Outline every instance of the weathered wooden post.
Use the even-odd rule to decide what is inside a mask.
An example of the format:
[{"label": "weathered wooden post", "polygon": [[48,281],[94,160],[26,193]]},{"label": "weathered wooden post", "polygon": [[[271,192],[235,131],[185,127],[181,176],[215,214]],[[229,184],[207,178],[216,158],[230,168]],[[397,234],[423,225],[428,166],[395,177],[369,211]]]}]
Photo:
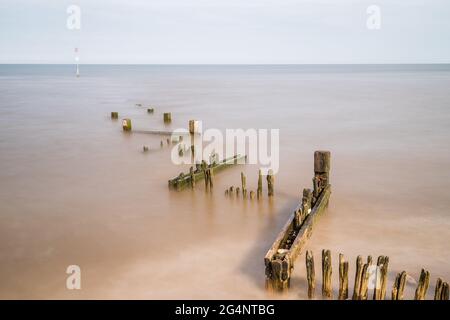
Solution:
[{"label": "weathered wooden post", "polygon": [[377,274],[377,279],[373,297],[374,300],[384,300],[385,298],[387,283],[388,267],[389,261],[389,257],[385,256],[379,256],[377,260],[377,267],[378,265]]},{"label": "weathered wooden post", "polygon": [[355,300],[359,300],[359,295],[361,283],[362,273],[363,269],[362,258],[359,254],[356,260],[356,269],[355,276],[354,289],[352,299]]},{"label": "weathered wooden post", "polygon": [[414,299],[417,300],[424,300],[428,289],[430,278],[430,274],[429,272],[424,270],[425,269],[421,269],[421,272],[417,287],[415,292],[415,296]]},{"label": "weathered wooden post", "polygon": [[347,260],[346,262],[343,254],[339,254],[339,295],[338,299],[341,300],[346,300],[348,297],[348,269],[349,265]]},{"label": "weathered wooden post", "polygon": [[367,300],[368,296],[368,283],[370,274],[369,273],[369,269],[371,265],[371,257],[369,256],[370,257],[369,261],[365,264],[364,265],[362,269],[361,283],[359,293],[359,300]]},{"label": "weathered wooden post", "polygon": [[132,130],[131,119],[123,119],[122,122],[123,131],[130,131]]},{"label": "weathered wooden post", "polygon": [[165,123],[170,123],[171,121],[171,113],[168,112],[163,114],[163,118]]},{"label": "weathered wooden post", "polygon": [[290,284],[290,278],[293,267],[291,261],[290,257],[287,250],[279,249],[273,258],[266,266],[266,287],[273,290],[278,291],[282,291],[288,289]]},{"label": "weathered wooden post", "polygon": [[261,169],[259,169],[258,178],[257,196],[258,200],[262,195],[262,173]]},{"label": "weathered wooden post", "polygon": [[445,281],[442,285],[441,295],[440,300],[449,300],[449,284],[446,282]]},{"label": "weathered wooden post", "polygon": [[148,152],[149,150],[148,146],[145,146],[144,144],[143,148],[143,152]]},{"label": "weathered wooden post", "polygon": [[332,271],[331,254],[330,250],[322,250],[322,293],[323,297],[327,298],[331,298],[332,296]]},{"label": "weathered wooden post", "polygon": [[315,151],[314,156],[314,172],[315,174],[313,180],[314,191],[313,192],[313,202],[314,204],[324,188],[329,184],[329,180],[330,162],[331,155],[329,151]]},{"label": "weathered wooden post", "polygon": [[244,198],[248,197],[247,196],[246,181],[246,177],[244,173],[242,171],[241,173],[241,177],[242,193]]},{"label": "weathered wooden post", "polygon": [[249,194],[250,198],[250,199],[254,199],[255,195],[255,193],[252,189]]},{"label": "weathered wooden post", "polygon": [[305,188],[303,191],[301,206],[295,211],[295,217],[294,224],[296,228],[300,228],[303,222],[309,214],[311,212],[312,202],[312,194],[310,189]]},{"label": "weathered wooden post", "polygon": [[307,249],[306,256],[306,268],[307,272],[308,290],[308,298],[310,299],[314,298],[315,292],[315,276],[314,257],[312,251],[308,250]]},{"label": "weathered wooden post", "polygon": [[268,196],[270,197],[274,195],[274,182],[273,171],[270,169],[268,172],[267,178],[268,192]]},{"label": "weathered wooden post", "polygon": [[190,168],[190,182],[191,188],[194,188],[195,186],[195,182],[194,169],[192,165]]},{"label": "weathered wooden post", "polygon": [[148,108],[147,111],[149,114],[153,114],[154,112],[154,108]]},{"label": "weathered wooden post", "polygon": [[392,294],[392,300],[403,300],[403,294],[406,282],[406,279],[407,273],[404,271],[396,275],[396,277],[393,285]]},{"label": "weathered wooden post", "polygon": [[119,114],[117,113],[119,112],[111,112],[111,119],[118,119]]},{"label": "weathered wooden post", "polygon": [[442,282],[444,281],[440,278],[438,278],[436,282],[435,291],[434,300],[449,300],[449,286],[447,282]]},{"label": "weathered wooden post", "polygon": [[442,279],[440,278],[438,278],[436,282],[435,291],[434,300],[441,300],[442,287],[443,283]]},{"label": "weathered wooden post", "polygon": [[[272,261],[280,260],[278,254],[282,253],[289,256],[289,270],[293,268],[293,264],[296,258],[304,249],[306,242],[310,238],[315,223],[318,217],[326,210],[331,192],[331,186],[328,179],[319,181],[323,184],[324,180],[327,184],[319,193],[315,203],[311,203],[312,208],[311,211],[303,204],[309,202],[302,199],[302,203],[297,206],[270,248],[264,258],[264,262],[266,267],[266,282],[276,281],[282,276],[273,269]],[[331,254],[329,250],[324,250],[322,253],[322,293],[324,297],[332,297],[332,289],[331,276],[332,272],[331,259]],[[329,172],[329,161],[327,166],[319,166],[319,171]],[[262,183],[258,183],[258,191],[262,189]],[[262,180],[260,170],[258,182]],[[304,199],[308,199],[307,192]],[[300,217],[307,217],[302,221]],[[286,273],[289,277],[290,272]],[[325,150],[323,153],[327,153]]]},{"label": "weathered wooden post", "polygon": [[208,180],[209,184],[209,188],[212,189],[213,187],[213,171],[209,166],[207,169]]},{"label": "weathered wooden post", "polygon": [[160,147],[162,148],[164,145],[162,139],[160,142]]},{"label": "weathered wooden post", "polygon": [[203,160],[201,164],[201,168],[204,174],[205,184],[205,189],[208,190],[208,188],[212,188],[213,184],[211,176],[211,168],[209,167],[208,166],[204,160]]},{"label": "weathered wooden post", "polygon": [[200,122],[196,120],[189,120],[189,131],[191,135],[194,134],[198,132],[200,127]]}]

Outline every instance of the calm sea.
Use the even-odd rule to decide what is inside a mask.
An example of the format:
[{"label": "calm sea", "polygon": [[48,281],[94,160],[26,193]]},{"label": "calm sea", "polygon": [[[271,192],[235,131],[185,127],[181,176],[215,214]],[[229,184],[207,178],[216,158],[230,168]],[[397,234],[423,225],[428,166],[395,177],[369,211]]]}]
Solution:
[{"label": "calm sea", "polygon": [[[437,276],[450,281],[450,147],[450,65],[427,65],[201,66],[81,65],[81,77],[75,78],[75,65],[0,65],[0,298],[193,298],[271,298],[264,288],[264,255],[300,199],[302,189],[312,185],[314,149],[329,149],[332,153],[332,195],[328,211],[319,222],[307,246],[315,255],[318,269],[321,249],[330,249],[333,257],[333,284],[337,296],[337,255],[342,252],[350,262],[350,289],[352,293],[356,255],[390,256],[389,293],[396,274],[404,270],[410,275],[405,298],[412,298],[421,268],[431,272],[430,298]],[[189,118],[202,120],[205,128],[280,129],[280,169],[275,178],[275,197],[271,202],[265,196],[261,201],[224,197],[224,189],[240,185],[240,171],[246,172],[248,189],[256,190],[258,168],[254,165],[238,166],[216,175],[213,193],[206,193],[200,182],[194,191],[175,192],[168,190],[167,180],[176,176],[184,169],[171,164],[169,147],[160,148],[161,136],[122,132],[120,122],[109,119],[111,110],[132,119],[134,130],[169,130],[187,126]],[[301,299],[306,297],[304,255],[297,260],[288,298]],[[69,265],[79,265],[82,273],[82,290],[66,290],[66,270]],[[164,126],[162,112],[172,112],[172,125]],[[147,113],[148,106],[156,108],[153,116]],[[143,144],[150,147],[150,152],[142,153]],[[317,292],[319,297],[320,279],[318,275]]]}]

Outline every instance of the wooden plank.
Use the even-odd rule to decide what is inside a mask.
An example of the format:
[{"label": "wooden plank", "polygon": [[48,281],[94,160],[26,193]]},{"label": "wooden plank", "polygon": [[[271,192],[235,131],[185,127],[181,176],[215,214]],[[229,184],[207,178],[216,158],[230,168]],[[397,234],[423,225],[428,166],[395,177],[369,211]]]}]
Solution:
[{"label": "wooden plank", "polygon": [[[274,275],[271,267],[271,263],[274,259],[274,256],[281,250],[289,262],[290,269],[293,269],[293,263],[300,254],[304,251],[307,240],[311,237],[314,226],[327,207],[331,192],[331,185],[328,185],[323,191],[316,203],[296,234],[295,239],[291,244],[287,244],[288,236],[293,234],[295,222],[295,212],[291,215],[288,221],[278,235],[272,246],[265,255],[264,260],[266,268],[266,276],[268,282]],[[289,247],[288,250],[284,248]]]},{"label": "wooden plank", "polygon": [[[178,190],[182,190],[191,185],[191,177],[194,176],[194,183],[205,178],[205,171],[198,168],[193,174],[188,173],[184,174],[184,173],[180,174],[179,176],[168,181],[169,188]],[[244,155],[235,155],[235,156],[225,159],[221,162],[210,165],[207,169],[211,169],[211,174],[213,175],[219,172],[224,169],[236,164],[243,159],[245,162],[246,156]]]}]

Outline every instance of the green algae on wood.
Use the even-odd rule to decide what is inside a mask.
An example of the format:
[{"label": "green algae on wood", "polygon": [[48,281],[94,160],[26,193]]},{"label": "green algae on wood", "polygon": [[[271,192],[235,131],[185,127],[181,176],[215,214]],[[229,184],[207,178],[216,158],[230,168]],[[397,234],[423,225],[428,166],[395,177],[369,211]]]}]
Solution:
[{"label": "green algae on wood", "polygon": [[130,131],[132,130],[131,119],[123,119],[122,122],[123,131]]},{"label": "green algae on wood", "polygon": [[[210,170],[208,173],[208,180],[209,186],[212,186],[212,180],[209,179],[209,174],[211,177],[218,172],[224,169],[234,165],[240,163],[246,159],[246,155],[238,155],[228,158],[216,163],[210,165],[205,168]],[[191,179],[192,175],[188,173],[179,176],[168,181],[169,188],[177,190],[182,190],[191,185]],[[205,179],[205,170],[202,169],[201,166],[197,166],[197,167],[193,174],[194,182]]]}]

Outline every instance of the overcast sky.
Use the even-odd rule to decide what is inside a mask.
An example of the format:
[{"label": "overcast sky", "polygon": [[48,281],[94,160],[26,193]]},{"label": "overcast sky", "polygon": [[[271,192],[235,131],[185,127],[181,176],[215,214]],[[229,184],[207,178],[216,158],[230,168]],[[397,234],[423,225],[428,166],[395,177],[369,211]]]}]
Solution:
[{"label": "overcast sky", "polygon": [[[80,63],[263,63],[450,63],[450,0],[388,0],[376,1],[354,0],[89,0],[0,0],[0,63],[74,63],[74,48],[79,47]],[[72,3],[81,7],[81,30],[69,30],[65,24],[69,14],[65,11]],[[366,25],[368,5],[378,5],[381,10],[381,30],[369,30]]]}]

